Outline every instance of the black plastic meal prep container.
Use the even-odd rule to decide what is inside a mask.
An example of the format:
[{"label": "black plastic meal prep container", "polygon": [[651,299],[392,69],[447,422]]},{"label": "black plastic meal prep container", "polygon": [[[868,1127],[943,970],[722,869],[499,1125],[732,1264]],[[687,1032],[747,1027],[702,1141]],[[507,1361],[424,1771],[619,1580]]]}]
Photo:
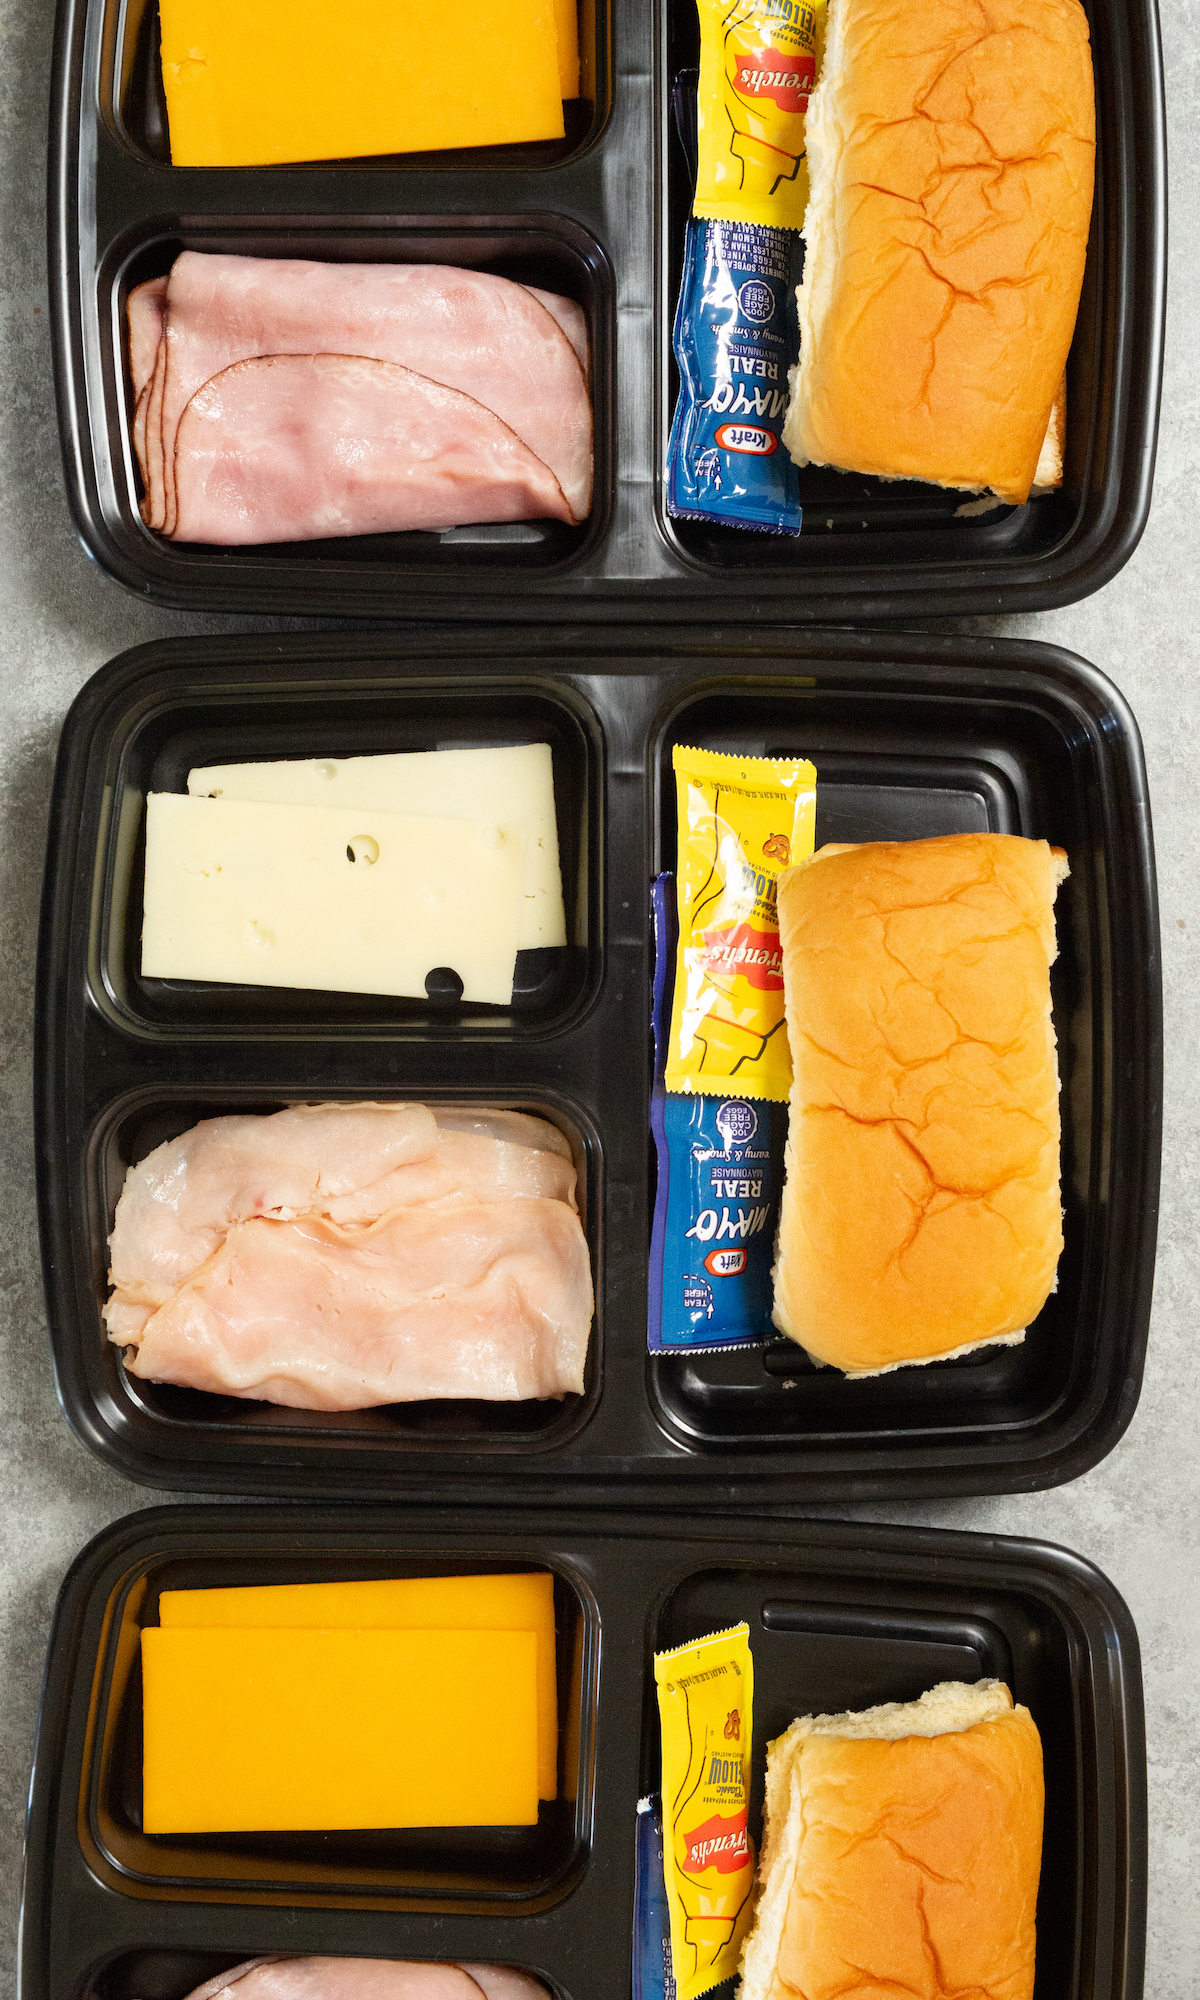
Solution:
[{"label": "black plastic meal prep container", "polygon": [[[1141,2000],[1145,1926],[1146,1778],[1138,1641],[1127,1609],[1109,1582],[1084,1559],[1048,1544],[988,1535],[824,1522],[697,1516],[675,1526],[641,1515],[509,1507],[488,1517],[442,1509],[330,1509],[219,1505],[153,1509],[111,1525],[80,1555],[65,1582],[51,1638],[31,1786],[22,1933],[21,2000],[183,2000],[203,1978],[270,1951],[520,1964],[547,1981],[557,2000],[616,2000],[630,1992],[636,1800],[658,1788],[660,1750],[651,1653],[746,1619],[755,1677],[750,1833],[760,1836],[765,1745],[798,1715],[914,1698],[940,1680],[1001,1677],[1030,1709],[1044,1742],[1047,1799],[1034,2000]],[[157,1623],[160,1589],[514,1568],[549,1567],[557,1577],[561,1790],[535,1829],[306,1835],[148,1836],[141,1831],[139,1629]]]},{"label": "black plastic meal prep container", "polygon": [[[171,168],[158,68],[157,0],[60,0],[51,110],[50,276],[60,420],[70,503],[85,546],[106,570],[139,593],[186,608],[519,621],[690,621],[705,615],[781,621],[1011,612],[1070,602],[1106,583],[1135,547],[1149,508],[1161,371],[1165,256],[1165,148],[1161,57],[1155,0],[1087,0],[1095,59],[1099,139],[1096,201],[1083,296],[1068,376],[1065,485],[1057,496],[983,513],[962,494],[811,468],[800,475],[805,521],[799,539],[669,520],[664,510],[664,455],[677,381],[669,336],[691,193],[688,165],[670,113],[673,81],[697,61],[695,0],[619,0],[581,7],[586,95],[569,107],[567,140],[541,146],[266,169]],[[140,521],[123,332],[124,303],[132,284],[166,271],[181,248],[341,261],[436,261],[477,267],[572,294],[590,325],[596,428],[596,505],[583,525],[525,524],[244,549],[166,544]]]},{"label": "black plastic meal prep container", "polygon": [[[49,1319],[61,1403],[79,1435],[107,1461],[150,1486],[309,1498],[427,1498],[483,1504],[489,1489],[595,1504],[790,1504],[835,1498],[1023,1490],[1062,1482],[1094,1464],[1123,1433],[1139,1394],[1151,1292],[1160,1154],[1161,998],[1153,851],[1139,735],[1119,693],[1090,666],[1046,645],[862,633],[470,633],[456,631],[186,640],[147,646],[111,662],[83,690],[64,724],[54,791],[38,966],[36,1084],[42,1243]],[[1062,1087],[1065,1246],[1056,1289],[1023,1343],[858,1382],[816,1367],[788,1340],[722,1353],[648,1355],[650,879],[674,861],[673,745],[682,742],[752,754],[809,754],[818,768],[817,842],[993,829],[1044,837],[1066,849],[1072,870],[1056,905],[1060,955],[1051,975]],[[364,1097],[502,1103],[549,1116],[572,1138],[598,1302],[583,1394],[540,1403],[421,1402],[344,1414],[299,1411],[135,1380],[103,1333],[108,1231],[127,1165],[206,1115]],[[144,795],[182,788],[198,763],[532,741],[552,744],[570,947],[520,958],[512,1009],[144,979],[139,964]]]}]

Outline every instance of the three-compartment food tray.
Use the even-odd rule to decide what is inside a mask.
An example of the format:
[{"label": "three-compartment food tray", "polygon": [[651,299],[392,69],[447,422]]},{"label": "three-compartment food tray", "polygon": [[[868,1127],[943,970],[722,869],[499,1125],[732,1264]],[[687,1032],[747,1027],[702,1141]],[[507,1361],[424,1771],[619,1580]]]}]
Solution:
[{"label": "three-compartment food tray", "polygon": [[[62,732],[39,952],[37,1082],[41,1216],[48,1307],[61,1402],[83,1440],[143,1483],[231,1494],[428,1499],[482,1502],[486,1493],[609,1504],[702,1505],[1021,1490],[1057,1483],[1093,1465],[1124,1431],[1140,1387],[1153,1273],[1161,1118],[1161,1000],[1153,853],[1139,737],[1127,707],[1099,673],[1061,651],[1036,644],[839,633],[475,633],[205,639],[147,646],[106,666],[80,694]],[[682,742],[752,754],[811,755],[818,771],[817,842],[993,829],[1045,838],[1067,850],[1072,873],[1059,895],[1052,987],[1062,1081],[1064,1246],[1056,1289],[1022,1343],[859,1382],[815,1367],[787,1340],[728,1352],[648,1354],[650,879],[674,860],[673,746]],[[504,1104],[544,1114],[569,1134],[580,1169],[597,1304],[583,1394],[547,1402],[416,1402],[349,1413],[306,1412],[136,1380],[103,1332],[108,1232],[127,1165],[206,1115],[307,1101],[385,1098]],[[145,793],[181,789],[198,763],[533,741],[551,744],[570,947],[520,958],[512,1008],[151,980],[139,970]]]},{"label": "three-compartment food tray", "polygon": [[[660,1745],[650,1654],[746,1618],[755,1666],[750,1833],[760,1838],[765,1745],[798,1715],[914,1698],[939,1680],[1001,1677],[1033,1714],[1044,1744],[1047,1809],[1038,1919],[1037,2000],[1140,2000],[1144,1951],[1146,1843],[1145,1759],[1138,1643],[1127,1609],[1106,1579],[1083,1559],[1045,1544],[987,1535],[816,1522],[695,1517],[667,1526],[641,1515],[540,1508],[483,1521],[477,1513],[220,1505],[154,1509],[113,1524],[81,1554],[64,1584],[50,1646],[31,1790],[22,1945],[22,2000],[183,2000],[196,1984],[237,1962],[271,1952],[492,1961],[522,1966],[545,1980],[557,2000],[611,2000],[630,1991],[636,1799],[656,1787]],[[559,1799],[543,1807],[536,1829],[150,1837],[140,1827],[140,1629],[157,1623],[161,1589],[500,1570],[548,1567],[556,1577],[561,1761]]]},{"label": "three-compartment food tray", "polygon": [[[140,593],[190,609],[520,621],[688,621],[707,614],[780,621],[1009,612],[1074,601],[1112,577],[1136,544],[1148,512],[1158,411],[1165,286],[1165,147],[1161,58],[1155,0],[1087,0],[1096,74],[1098,143],[1096,198],[1081,307],[1068,370],[1065,484],[1057,495],[984,512],[964,494],[810,467],[801,474],[804,526],[799,539],[668,519],[663,504],[666,443],[677,385],[670,335],[692,188],[669,110],[673,80],[697,60],[695,0],[586,0],[581,11],[584,95],[568,106],[566,139],[533,146],[272,168],[172,168],[159,70],[157,0],[60,0],[52,98],[50,275],[60,419],[71,508],[86,547],[107,571]],[[588,317],[596,427],[595,505],[583,524],[527,523],[250,548],[191,547],[162,540],[141,523],[123,319],[130,288],[165,271],[182,248],[335,261],[440,262],[482,269],[572,295]]]}]

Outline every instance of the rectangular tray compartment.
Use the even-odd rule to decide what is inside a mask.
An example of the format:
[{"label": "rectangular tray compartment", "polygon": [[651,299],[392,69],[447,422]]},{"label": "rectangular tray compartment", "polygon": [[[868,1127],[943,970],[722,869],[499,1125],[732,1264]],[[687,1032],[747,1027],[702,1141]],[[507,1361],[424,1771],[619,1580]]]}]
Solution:
[{"label": "rectangular tray compartment", "polygon": [[[1112,1448],[1135,1408],[1148,1321],[1157,1201],[1161,1104],[1161,1009],[1152,845],[1137,729],[1115,690],[1084,663],[1037,644],[788,632],[771,641],[705,631],[663,648],[642,632],[603,645],[582,634],[334,637],[182,642],[145,649],[107,667],[81,696],[62,734],[39,961],[38,1106],[45,1143],[39,1183],[48,1308],[63,1409],[92,1449],[148,1485],[309,1497],[424,1497],[434,1474],[450,1498],[476,1499],[487,1480],[585,1500],[688,1504],[687,1497],[788,1500],[1025,1489],[1072,1478]],[[648,1122],[649,879],[673,861],[671,745],[684,739],[737,750],[811,754],[819,772],[819,837],[856,839],[983,827],[1049,838],[1067,848],[1073,873],[1058,897],[1060,956],[1052,977],[1061,1064],[1066,1245],[1057,1290],[1023,1344],[856,1383],[812,1367],[790,1342],[712,1355],[646,1355],[647,1259],[652,1192]],[[597,1315],[587,1393],[572,1405],[392,1411],[318,1420],[129,1383],[103,1338],[104,1238],[119,1171],[141,1117],[301,1099],[446,1096],[543,1108],[578,1134],[586,1158]],[[489,687],[511,696],[515,653],[538,703],[551,670],[562,714],[587,717],[591,750],[565,773],[586,776],[588,800],[559,799],[589,827],[586,981],[572,1010],[552,1022],[305,1018],[286,996],[263,995],[260,1018],[148,1020],[118,1007],[99,973],[111,800],[144,787],[155,760],[182,771],[198,738],[168,719],[184,685],[188,715],[204,718],[204,756],[251,755],[245,744],[327,750],[307,712],[402,714],[410,693],[419,713],[436,662],[445,713],[494,713]],[[246,713],[260,735],[223,738],[225,719]],[[286,714],[296,733],[278,738],[261,720]]]},{"label": "rectangular tray compartment", "polygon": [[[1066,484],[1058,497],[963,517],[961,495],[813,470],[803,475],[807,513],[799,539],[670,522],[664,512],[664,454],[677,385],[670,341],[689,188],[670,108],[672,78],[696,58],[693,0],[613,0],[584,25],[595,68],[563,146],[385,161],[217,170],[170,168],[154,98],[154,0],[60,0],[52,106],[50,270],[59,408],[70,502],[84,544],[109,572],[140,593],[182,606],[357,617],[410,615],[524,623],[562,618],[678,624],[726,609],[735,588],[740,618],[767,621],[994,614],[1074,601],[1109,580],[1135,547],[1148,511],[1159,401],[1165,277],[1165,138],[1158,22],[1152,0],[1088,0],[1096,70],[1099,143],[1097,197],[1084,293],[1070,365]],[[161,543],[138,520],[119,326],[123,283],[164,266],[173,247],[186,243],[275,254],[457,257],[571,291],[590,313],[596,375],[597,507],[584,527],[456,531],[451,537],[393,536],[266,550],[197,550]]]},{"label": "rectangular tray compartment", "polygon": [[1088,1288],[1085,1246],[1103,1116],[1093,1096],[1092,1054],[1105,1035],[1092,1005],[1098,994],[1094,947],[1104,889],[1092,871],[1096,857],[1086,788],[1073,765],[1076,747],[1051,719],[1031,708],[992,713],[985,736],[977,705],[947,693],[831,703],[820,693],[764,688],[716,688],[672,704],[651,738],[656,797],[652,872],[676,867],[676,816],[671,754],[679,743],[753,756],[795,756],[820,742],[816,842],[922,838],[962,832],[1035,833],[1066,850],[1074,870],[1056,905],[1059,955],[1051,973],[1063,1106],[1062,1176],[1066,1242],[1056,1290],[1020,1346],[1000,1347],[859,1382],[814,1364],[794,1342],[776,1336],[763,1349],[651,1358],[652,1396],[663,1425],[673,1434],[715,1446],[790,1438],[798,1445],[848,1433],[866,1434],[895,1426],[933,1431],[1033,1427],[1094,1373],[1098,1324]]},{"label": "rectangular tray compartment", "polygon": [[[275,1951],[494,1961],[528,1966],[563,2000],[606,2000],[629,1989],[636,1797],[657,1785],[659,1746],[651,1651],[746,1617],[755,1659],[752,1833],[759,1837],[765,1743],[799,1713],[915,1696],[937,1679],[1002,1675],[1035,1716],[1045,1749],[1048,1799],[1036,2000],[1140,2000],[1145,1916],[1145,1768],[1138,1647],[1130,1616],[1110,1584],[1083,1559],[1046,1545],[993,1536],[783,1519],[693,1517],[674,1525],[637,1514],[513,1508],[495,1532],[468,1513],[417,1508],[402,1523],[388,1510],[279,1510],[225,1505],[154,1510],[114,1524],[79,1557],[64,1587],[50,1645],[32,1783],[26,1855],[22,1995],[36,2000],[182,2000],[199,1978],[244,1958]],[[101,1741],[106,1661],[119,1649],[117,1606],[157,1580],[391,1572],[520,1562],[555,1568],[587,1634],[580,1680],[579,1846],[572,1892],[535,1905],[431,1910],[420,1898],[320,1892],[314,1883],[205,1890],[115,1871],[99,1850],[90,1803]]]},{"label": "rectangular tray compartment", "polygon": [[[1068,370],[1064,481],[1061,490],[1020,508],[999,504],[983,514],[973,496],[915,481],[888,481],[811,465],[799,471],[800,493],[805,513],[801,541],[765,534],[749,535],[702,522],[664,518],[664,533],[683,558],[704,571],[758,577],[809,571],[835,563],[851,572],[876,560],[905,574],[932,564],[1007,571],[1028,563],[1051,565],[1066,547],[1094,536],[1102,507],[1112,445],[1101,409],[1101,382],[1112,377],[1119,310],[1110,213],[1110,180],[1118,177],[1116,136],[1103,116],[1121,95],[1126,26],[1102,6],[1088,5],[1100,115],[1096,197],[1085,282]],[[668,295],[678,296],[685,224],[691,208],[694,179],[677,132],[669,121],[665,134],[665,241]],[[694,71],[699,61],[699,25],[694,0],[664,0],[666,65],[670,78]],[[672,406],[679,382],[672,355],[666,363]]]},{"label": "rectangular tray compartment", "polygon": [[[752,1826],[760,1846],[766,1745],[799,1715],[833,1713],[894,1701],[910,1701],[942,1680],[1002,1679],[1032,1712],[1043,1738],[1047,1803],[1038,1913],[1037,1997],[1069,1993],[1086,1901],[1087,1843],[1077,1806],[1080,1772],[1070,1691],[1070,1639],[1056,1610],[1036,1595],[982,1584],[921,1586],[906,1578],[874,1593],[864,1577],[814,1603],[811,1581],[776,1564],[698,1571],[687,1577],[660,1611],[656,1651],[748,1619],[755,1678]],[[648,1783],[661,1748],[652,1727]]]},{"label": "rectangular tray compartment", "polygon": [[[543,1803],[536,1827],[419,1829],[277,1834],[146,1835],[141,1826],[142,1688],[139,1645],[141,1630],[159,1623],[158,1601],[161,1590],[349,1580],[378,1576],[469,1573],[475,1565],[460,1558],[350,1563],[307,1550],[288,1560],[190,1557],[138,1563],[113,1591],[105,1607],[106,1645],[97,1661],[91,1703],[95,1717],[86,1787],[85,1838],[93,1867],[128,1893],[168,1890],[184,1901],[219,1891],[260,1900],[269,1895],[358,1896],[366,1903],[500,1911],[544,1907],[569,1893],[583,1869],[590,1807],[588,1772],[580,1772],[581,1716],[593,1708],[598,1639],[588,1595],[559,1573],[555,1585],[560,1693],[560,1790],[556,1801]],[[486,1572],[510,1566],[493,1559],[477,1565]]]},{"label": "rectangular tray compartment", "polygon": [[[400,571],[416,581],[454,575],[458,590],[477,569],[508,575],[515,586],[526,575],[564,570],[601,542],[612,509],[613,277],[602,249],[585,229],[566,215],[475,216],[225,216],[167,218],[117,240],[99,271],[101,339],[97,357],[113,438],[119,440],[121,470],[112,490],[112,530],[130,560],[147,568],[163,585],[184,587],[192,574],[216,581],[236,600],[242,577],[265,566],[297,599],[308,593],[313,569],[328,565],[334,586],[352,569]],[[554,521],[481,525],[445,530],[220,549],[165,541],[142,523],[139,510],[143,490],[133,445],[134,397],[126,363],[125,305],[132,288],[165,273],[182,250],[339,263],[416,263],[460,265],[561,293],[580,304],[587,318],[596,443],[593,507],[589,518],[576,528]]]},{"label": "rectangular tray compartment", "polygon": [[[160,65],[160,24],[158,0],[105,0],[102,19],[101,114],[107,126],[150,164],[171,166],[167,110]],[[590,145],[604,125],[611,91],[607,8],[593,0],[579,0],[580,94],[564,105],[564,139],[433,153],[366,157],[337,163],[367,169],[383,166],[411,171],[431,165],[441,171],[552,167],[568,162]]]},{"label": "rectangular tray compartment", "polygon": [[[172,1438],[185,1434],[194,1450],[202,1438],[270,1441],[270,1449],[329,1446],[358,1441],[421,1454],[456,1449],[502,1454],[554,1449],[586,1424],[598,1401],[602,1368],[598,1330],[592,1329],[584,1393],[541,1402],[425,1401],[340,1413],[294,1409],[142,1380],[125,1370],[119,1349],[107,1342],[87,1359],[95,1397],[109,1412],[109,1421],[144,1449],[170,1451]],[[108,1295],[108,1237],[127,1168],[201,1119],[237,1113],[264,1114],[284,1108],[285,1103],[310,1101],[306,1093],[277,1097],[252,1086],[215,1093],[196,1086],[184,1090],[134,1090],[107,1107],[89,1139],[89,1237],[94,1294],[98,1312]],[[529,1100],[499,1108],[529,1111],[558,1126],[571,1142],[578,1177],[577,1200],[592,1256],[593,1280],[598,1287],[602,1167],[596,1131],[557,1101]],[[374,1096],[374,1092],[339,1092],[340,1101]]]},{"label": "rectangular tray compartment", "polygon": [[[163,685],[159,703],[133,711],[111,746],[111,808],[106,817],[93,920],[97,946],[90,974],[93,1002],[132,1032],[149,1038],[185,1034],[216,1036],[379,1034],[432,1038],[477,1033],[543,1033],[560,1027],[585,1007],[597,981],[601,946],[596,863],[602,840],[603,782],[600,731],[587,705],[545,679],[479,683],[473,688],[441,686],[433,659],[425,681],[355,689],[339,681],[305,690],[303,698],[255,698],[234,683],[191,690]],[[397,751],[499,746],[541,740],[551,744],[568,946],[518,954],[512,1009],[378,996],[250,987],[143,977],[140,968],[145,794],[152,791],[185,792],[189,769],[214,762],[349,756]]]}]

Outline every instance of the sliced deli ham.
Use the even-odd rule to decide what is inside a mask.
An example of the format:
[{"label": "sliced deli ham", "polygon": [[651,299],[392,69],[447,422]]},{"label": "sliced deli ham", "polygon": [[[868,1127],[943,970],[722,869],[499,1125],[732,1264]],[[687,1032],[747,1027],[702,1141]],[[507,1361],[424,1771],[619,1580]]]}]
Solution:
[{"label": "sliced deli ham", "polygon": [[147,479],[147,424],[151,383],[161,347],[169,279],[165,276],[142,283],[130,293],[127,302],[130,372],[135,396],[134,441],[144,483]]},{"label": "sliced deli ham", "polygon": [[582,309],[574,300],[529,285],[527,290],[554,318],[570,342],[585,377],[589,376],[589,347],[586,317]]},{"label": "sliced deli ham", "polygon": [[394,364],[338,354],[274,356],[238,362],[203,385],[184,410],[176,440],[174,536],[183,541],[229,545],[291,541],[547,517],[570,521],[573,515],[552,472],[492,411],[465,394]]},{"label": "sliced deli ham", "polygon": [[462,1967],[476,1982],[487,2000],[548,2000],[547,1990],[542,1982],[521,1969],[506,1965],[489,1965],[463,1962]]},{"label": "sliced deli ham", "polygon": [[[213,378],[240,362],[272,356],[330,354],[362,357],[403,367],[482,403],[551,470],[569,510],[565,518],[580,521],[591,508],[592,420],[586,378],[586,324],[576,303],[485,273],[425,265],[340,265],[183,252],[172,268],[164,299],[151,299],[145,286],[130,296],[132,371],[135,317],[138,322],[135,391],[143,401],[135,425],[146,496],[143,510],[149,526],[177,539],[186,538],[177,513],[176,481],[181,458],[179,431],[186,408]],[[161,307],[162,328],[153,370],[146,375],[144,353],[154,307]],[[458,520],[511,518],[489,512]]]},{"label": "sliced deli ham", "polygon": [[167,275],[144,282],[129,293],[126,307],[129,338],[130,370],[135,396],[140,398],[152,375],[162,332],[169,281]]}]

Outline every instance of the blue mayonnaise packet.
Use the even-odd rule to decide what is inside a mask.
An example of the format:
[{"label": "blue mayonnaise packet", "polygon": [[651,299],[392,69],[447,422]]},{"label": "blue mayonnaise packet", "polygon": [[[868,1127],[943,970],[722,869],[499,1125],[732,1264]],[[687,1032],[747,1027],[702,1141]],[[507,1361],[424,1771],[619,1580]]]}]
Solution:
[{"label": "blue mayonnaise packet", "polygon": [[766,1100],[665,1091],[663,1083],[675,961],[677,919],[674,876],[666,872],[652,884],[652,909],[655,945],[653,1008],[655,1063],[651,1110],[658,1174],[650,1253],[648,1339],[649,1351],[700,1350],[759,1344],[772,1337],[772,1273],[787,1133],[788,1105]]},{"label": "blue mayonnaise packet", "polygon": [[781,439],[788,399],[788,370],[800,347],[794,295],[804,247],[797,231],[742,222],[691,220],[687,226],[683,274],[672,339],[681,379],[668,450],[667,509],[671,515],[798,536],[802,518],[797,470]]},{"label": "blue mayonnaise packet", "polygon": [[633,1969],[632,2000],[675,2000],[676,1984],[674,1979],[669,1914],[665,1888],[661,1805],[657,1795],[637,1801],[636,1861]]}]

